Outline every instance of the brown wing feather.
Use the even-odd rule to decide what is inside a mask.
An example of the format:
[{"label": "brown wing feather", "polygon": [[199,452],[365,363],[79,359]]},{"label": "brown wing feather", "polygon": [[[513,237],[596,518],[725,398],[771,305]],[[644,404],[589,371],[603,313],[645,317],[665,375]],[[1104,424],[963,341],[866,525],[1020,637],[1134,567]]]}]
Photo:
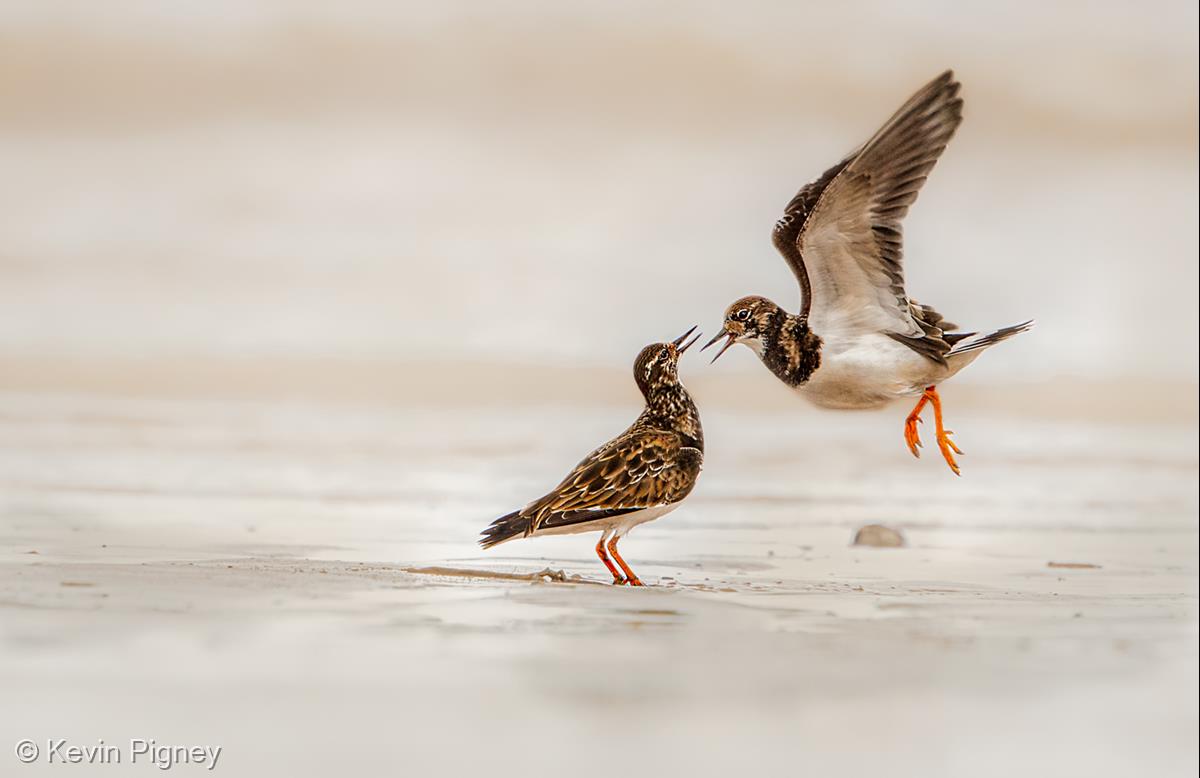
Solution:
[{"label": "brown wing feather", "polygon": [[526,507],[521,513],[532,517],[530,531],[600,518],[640,509],[673,503],[683,499],[693,488],[700,469],[700,451],[684,446],[679,435],[673,432],[649,429],[633,429],[600,448],[582,461],[553,491]]},{"label": "brown wing feather", "polygon": [[819,200],[822,193],[829,184],[851,162],[852,156],[843,160],[823,173],[819,178],[802,187],[787,205],[784,214],[776,223],[772,232],[772,241],[791,269],[801,287],[802,305],[801,317],[807,317],[812,295],[810,281],[804,262],[798,250],[797,239],[809,215]]},{"label": "brown wing feather", "polygon": [[934,360],[941,360],[950,346],[942,337],[944,329],[925,314],[933,310],[909,303],[904,287],[901,222],[962,119],[962,101],[958,96],[960,86],[949,70],[915,93],[865,145],[796,194],[776,225],[773,240],[800,282],[804,299],[801,314],[810,319],[813,330],[824,337],[872,329],[888,333]]}]

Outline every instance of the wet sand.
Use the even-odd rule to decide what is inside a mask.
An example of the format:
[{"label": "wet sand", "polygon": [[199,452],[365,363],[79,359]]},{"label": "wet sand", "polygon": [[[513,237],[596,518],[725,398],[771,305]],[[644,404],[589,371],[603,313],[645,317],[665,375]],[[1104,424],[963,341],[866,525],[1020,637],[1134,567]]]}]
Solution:
[{"label": "wet sand", "polygon": [[[256,371],[293,381],[289,400],[272,379],[194,364],[192,382],[146,366],[108,371],[129,384],[105,390],[81,368],[54,376],[6,366],[0,398],[0,727],[9,739],[64,737],[83,745],[145,737],[163,743],[224,746],[218,773],[312,775],[394,772],[606,775],[616,773],[922,775],[1188,775],[1197,769],[1197,445],[1194,388],[1158,388],[1168,400],[1119,415],[1126,393],[1115,386],[949,387],[943,396],[963,449],[964,478],[955,479],[932,452],[915,462],[900,442],[901,409],[859,415],[815,412],[747,373],[691,381],[704,411],[710,449],[701,483],[684,508],[631,534],[623,552],[650,588],[609,587],[587,536],[529,540],[481,552],[473,539],[490,518],[530,498],[637,411],[622,371],[599,372],[567,393],[550,392],[561,372],[529,373],[486,403],[420,389],[388,397],[340,390],[320,365]],[[872,522],[902,530],[906,548],[851,547],[855,530]],[[444,369],[422,384],[457,383]],[[377,375],[422,375],[399,364]]]}]

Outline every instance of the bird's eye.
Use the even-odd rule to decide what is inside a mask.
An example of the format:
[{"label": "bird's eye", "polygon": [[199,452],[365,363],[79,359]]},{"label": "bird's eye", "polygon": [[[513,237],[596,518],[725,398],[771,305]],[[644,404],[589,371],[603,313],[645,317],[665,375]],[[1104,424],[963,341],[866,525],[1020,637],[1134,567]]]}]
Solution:
[{"label": "bird's eye", "polygon": [[658,356],[659,359],[666,359],[668,355],[667,349],[663,348],[665,349],[660,349]]},{"label": "bird's eye", "polygon": [[738,321],[747,321],[750,317],[750,311],[747,309],[740,309],[735,313],[733,318]]}]

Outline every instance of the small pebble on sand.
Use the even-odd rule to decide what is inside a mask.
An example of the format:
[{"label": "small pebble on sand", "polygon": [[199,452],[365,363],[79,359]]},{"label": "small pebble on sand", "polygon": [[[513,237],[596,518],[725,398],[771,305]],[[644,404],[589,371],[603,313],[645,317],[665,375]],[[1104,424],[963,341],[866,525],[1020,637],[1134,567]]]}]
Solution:
[{"label": "small pebble on sand", "polygon": [[873,524],[859,528],[852,545],[861,546],[884,547],[903,547],[905,543],[904,537],[899,531],[883,525]]}]

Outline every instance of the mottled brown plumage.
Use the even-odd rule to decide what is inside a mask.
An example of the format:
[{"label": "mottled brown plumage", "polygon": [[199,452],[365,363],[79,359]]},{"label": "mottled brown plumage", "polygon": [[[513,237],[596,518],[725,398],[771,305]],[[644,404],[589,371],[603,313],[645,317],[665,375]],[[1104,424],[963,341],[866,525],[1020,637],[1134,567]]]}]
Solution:
[{"label": "mottled brown plumage", "polygon": [[[616,551],[616,542],[634,526],[656,518],[674,507],[690,493],[702,468],[704,441],[697,407],[677,376],[678,359],[700,336],[681,346],[694,329],[670,343],[651,344],[643,349],[634,364],[634,378],[645,399],[645,409],[628,429],[584,458],[552,491],[514,512],[495,520],[484,532],[480,543],[485,549],[514,538],[542,534],[566,534],[598,530],[603,533],[596,552],[614,574],[614,583],[641,584]],[[607,548],[626,575],[614,569],[604,552],[604,541],[610,538]]]},{"label": "mottled brown plumage", "polygon": [[701,469],[702,449],[684,445],[684,436],[677,432],[657,429],[640,418],[631,428],[587,457],[552,492],[530,504],[524,511],[530,516],[530,527],[525,534],[533,534],[541,530],[589,521],[593,511],[628,511],[678,502],[689,494]]}]

